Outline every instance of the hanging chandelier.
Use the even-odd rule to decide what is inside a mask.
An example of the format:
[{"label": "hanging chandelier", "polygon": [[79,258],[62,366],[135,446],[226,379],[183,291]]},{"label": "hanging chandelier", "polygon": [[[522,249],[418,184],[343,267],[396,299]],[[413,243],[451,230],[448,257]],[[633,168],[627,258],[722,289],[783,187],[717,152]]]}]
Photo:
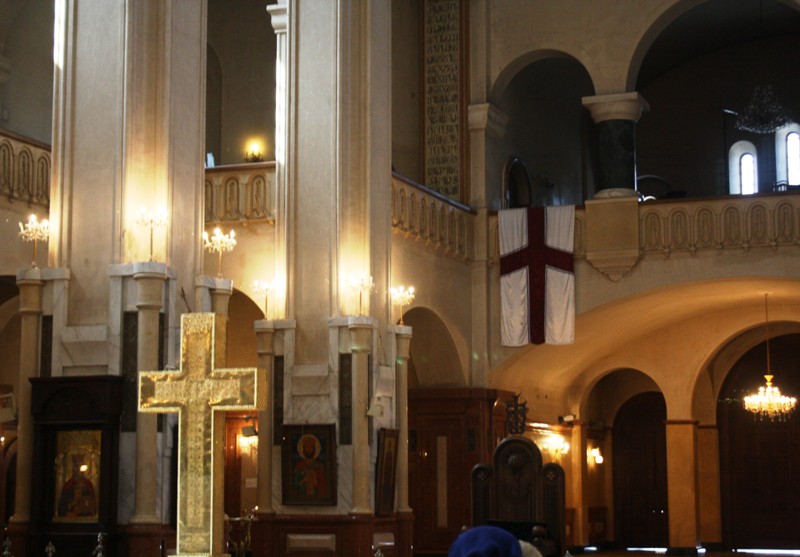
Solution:
[{"label": "hanging chandelier", "polygon": [[761,134],[769,134],[788,124],[790,120],[785,110],[776,99],[770,86],[756,86],[749,105],[745,110],[737,115],[735,126],[738,130]]},{"label": "hanging chandelier", "polygon": [[767,363],[767,372],[764,376],[766,384],[758,389],[758,393],[745,397],[744,404],[746,410],[753,413],[755,417],[762,419],[767,418],[771,421],[784,421],[794,410],[796,403],[796,398],[782,395],[778,387],[772,384],[773,377],[770,364],[769,329],[767,298],[768,294],[765,294],[765,321],[767,337],[766,343]]}]

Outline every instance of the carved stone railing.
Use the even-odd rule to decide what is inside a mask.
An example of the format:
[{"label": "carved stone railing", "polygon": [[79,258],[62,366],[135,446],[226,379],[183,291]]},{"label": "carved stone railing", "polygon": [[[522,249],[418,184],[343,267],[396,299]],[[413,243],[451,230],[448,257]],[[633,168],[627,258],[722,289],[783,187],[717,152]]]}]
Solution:
[{"label": "carved stone railing", "polygon": [[223,166],[206,169],[204,189],[205,199],[205,220],[207,224],[230,223],[257,221],[274,222],[276,213],[274,205],[275,193],[275,162],[270,162]]},{"label": "carved stone railing", "polygon": [[[682,252],[693,254],[701,250],[772,248],[783,246],[800,245],[800,193],[777,193],[748,196],[737,196],[708,199],[686,199],[640,203],[638,207],[639,223],[639,251],[641,256],[657,255],[662,256]],[[586,213],[584,208],[575,208],[574,254],[577,259],[586,258]],[[493,261],[499,260],[497,217],[493,214],[489,220],[490,232],[490,251]]]},{"label": "carved stone railing", "polygon": [[662,202],[641,204],[639,209],[640,247],[643,256],[652,253],[667,254],[684,251],[694,254],[697,250],[713,250],[736,248],[745,250],[757,247],[775,248],[784,245],[798,245],[800,241],[800,194],[765,194],[757,196],[743,196],[686,202]]},{"label": "carved stone railing", "polygon": [[426,246],[450,256],[466,260],[473,252],[471,244],[474,212],[470,208],[398,175],[393,173],[392,184],[392,226],[394,231],[416,241],[424,242]]},{"label": "carved stone railing", "polygon": [[0,196],[5,196],[9,202],[23,201],[30,205],[35,204],[49,207],[49,200],[51,173],[51,162],[50,147],[34,140],[20,136],[4,130],[0,130]]}]

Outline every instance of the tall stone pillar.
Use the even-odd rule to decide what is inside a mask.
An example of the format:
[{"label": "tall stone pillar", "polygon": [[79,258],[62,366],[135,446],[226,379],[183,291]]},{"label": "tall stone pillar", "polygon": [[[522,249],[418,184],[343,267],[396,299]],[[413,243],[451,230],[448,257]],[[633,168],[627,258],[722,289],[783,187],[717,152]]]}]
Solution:
[{"label": "tall stone pillar", "polygon": [[353,501],[351,509],[351,514],[368,514],[372,512],[369,495],[370,480],[369,465],[369,420],[367,414],[367,409],[369,405],[368,380],[369,373],[368,356],[372,346],[372,324],[370,318],[353,317],[349,319],[348,327],[350,335],[350,351],[352,355],[352,384],[353,412],[352,421],[353,473]]},{"label": "tall stone pillar", "polygon": [[408,326],[396,325],[389,328],[395,336],[396,380],[395,384],[397,416],[397,427],[399,431],[397,455],[397,496],[396,509],[398,513],[409,513],[413,510],[408,506],[409,488],[408,477],[408,370],[409,346],[412,335],[412,328]]},{"label": "tall stone pillar", "polygon": [[589,492],[588,469],[586,456],[587,452],[587,424],[575,419],[572,423],[571,432],[568,470],[564,469],[571,478],[570,489],[567,495],[567,506],[575,508],[573,543],[579,546],[588,544],[589,528],[588,508]]},{"label": "tall stone pillar", "polygon": [[686,555],[696,555],[699,543],[698,530],[697,449],[697,422],[690,420],[667,420],[666,425],[667,475],[669,520],[669,544],[668,553]]},{"label": "tall stone pillar", "polygon": [[272,504],[272,462],[273,428],[271,413],[274,395],[273,366],[275,327],[272,321],[264,320],[255,321],[256,348],[260,367],[266,370],[267,383],[266,400],[266,408],[258,412],[258,459],[257,482],[257,498],[258,514],[270,514],[274,512]]},{"label": "tall stone pillar", "polygon": [[481,103],[468,106],[468,122],[470,133],[470,157],[471,205],[477,208],[475,227],[474,247],[475,251],[472,269],[472,291],[483,295],[472,295],[472,342],[474,358],[470,358],[472,386],[480,387],[488,386],[488,377],[491,366],[488,356],[492,351],[490,346],[493,336],[490,323],[493,323],[489,307],[491,276],[491,262],[487,199],[499,198],[499,192],[488,191],[487,178],[488,169],[493,167],[488,161],[494,158],[488,149],[500,143],[496,140],[504,136],[508,117],[491,103]]},{"label": "tall stone pillar", "polygon": [[597,127],[599,156],[598,197],[613,197],[627,195],[637,195],[630,190],[636,190],[635,125],[644,110],[650,108],[645,100],[636,92],[585,97],[582,100],[583,104],[589,111]]},{"label": "tall stone pillar", "polygon": [[412,327],[401,325],[392,325],[388,330],[395,335],[395,362],[396,370],[395,391],[397,415],[398,442],[397,449],[397,495],[395,508],[400,520],[397,543],[399,555],[411,555],[413,551],[413,511],[409,506],[409,480],[408,476],[409,462],[408,398],[408,370],[409,348],[412,332]]},{"label": "tall stone pillar", "polygon": [[[155,371],[159,369],[159,314],[163,304],[163,291],[166,279],[165,265],[153,262],[135,264],[136,306],[138,311],[137,348],[137,366],[139,370]],[[160,524],[160,519],[157,513],[157,478],[152,467],[157,459],[157,414],[138,412],[136,419],[136,452],[134,513],[130,520],[131,524]]]},{"label": "tall stone pillar", "polygon": [[36,267],[18,271],[17,280],[20,296],[20,306],[19,311],[21,318],[19,374],[16,396],[18,418],[17,433],[17,466],[15,506],[14,513],[10,520],[11,523],[25,524],[31,521],[31,477],[33,449],[33,431],[31,413],[31,385],[29,379],[38,375],[40,347],[40,323],[43,305],[43,291],[44,283],[41,270]]}]

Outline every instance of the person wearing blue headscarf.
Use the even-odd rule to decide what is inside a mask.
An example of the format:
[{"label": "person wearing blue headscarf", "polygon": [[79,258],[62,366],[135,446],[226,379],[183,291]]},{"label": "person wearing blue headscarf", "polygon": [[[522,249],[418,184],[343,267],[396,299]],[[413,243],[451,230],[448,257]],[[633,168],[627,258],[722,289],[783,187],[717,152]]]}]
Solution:
[{"label": "person wearing blue headscarf", "polygon": [[523,557],[519,541],[515,536],[503,529],[493,526],[477,526],[461,533],[449,548],[448,557]]}]

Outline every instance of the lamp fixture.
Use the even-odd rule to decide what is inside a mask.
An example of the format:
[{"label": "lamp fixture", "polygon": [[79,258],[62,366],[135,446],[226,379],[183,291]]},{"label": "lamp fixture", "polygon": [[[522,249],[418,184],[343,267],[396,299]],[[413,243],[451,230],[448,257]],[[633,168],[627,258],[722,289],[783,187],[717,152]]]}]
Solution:
[{"label": "lamp fixture", "polygon": [[552,435],[544,440],[543,445],[544,449],[549,452],[554,460],[559,460],[561,456],[566,454],[569,452],[570,446],[568,442],[560,435]]},{"label": "lamp fixture", "polygon": [[249,142],[245,150],[245,161],[251,163],[259,162],[263,161],[263,158],[260,141],[252,140],[254,141]]},{"label": "lamp fixture", "polygon": [[372,293],[375,285],[371,276],[362,273],[359,277],[350,277],[350,287],[358,290],[359,294],[358,311],[359,316],[363,315],[362,305],[364,292],[368,295]]},{"label": "lamp fixture", "polygon": [[756,86],[750,103],[744,111],[738,114],[734,125],[738,130],[760,134],[766,134],[773,133],[778,129],[790,122],[789,118],[785,110],[778,102],[773,93],[771,86]]},{"label": "lamp fixture", "polygon": [[212,236],[204,231],[203,234],[204,248],[210,252],[218,252],[218,277],[222,277],[221,268],[221,264],[222,252],[231,252],[236,245],[235,233],[232,229],[228,234],[223,234],[220,228],[216,227]]},{"label": "lamp fixture", "polygon": [[403,325],[403,308],[413,302],[415,297],[415,290],[413,286],[409,286],[407,290],[403,285],[390,288],[390,292],[392,303],[400,306],[400,325]]},{"label": "lamp fixture", "polygon": [[590,455],[596,464],[601,464],[604,462],[604,458],[599,448],[595,447],[590,450]]},{"label": "lamp fixture", "polygon": [[153,261],[153,242],[154,230],[157,229],[165,228],[168,222],[167,214],[165,209],[161,209],[156,213],[149,211],[146,207],[141,207],[139,214],[136,221],[137,225],[149,228],[149,261]]},{"label": "lamp fixture", "polygon": [[272,282],[257,280],[253,281],[253,286],[256,294],[260,296],[264,299],[264,318],[267,319],[268,317],[268,302],[269,294],[273,291],[274,287]]},{"label": "lamp fixture", "polygon": [[793,411],[796,405],[796,398],[782,395],[777,387],[772,384],[773,375],[771,370],[770,359],[768,305],[767,294],[765,294],[765,316],[766,336],[767,372],[764,376],[766,384],[758,389],[758,393],[745,397],[744,402],[745,409],[753,413],[755,417],[762,420],[766,417],[771,421],[784,421]]},{"label": "lamp fixture", "polygon": [[25,224],[19,222],[19,236],[25,241],[33,241],[33,257],[31,265],[33,269],[37,267],[36,259],[37,245],[37,241],[48,241],[50,230],[50,225],[47,219],[39,222],[35,214],[31,214]]}]

